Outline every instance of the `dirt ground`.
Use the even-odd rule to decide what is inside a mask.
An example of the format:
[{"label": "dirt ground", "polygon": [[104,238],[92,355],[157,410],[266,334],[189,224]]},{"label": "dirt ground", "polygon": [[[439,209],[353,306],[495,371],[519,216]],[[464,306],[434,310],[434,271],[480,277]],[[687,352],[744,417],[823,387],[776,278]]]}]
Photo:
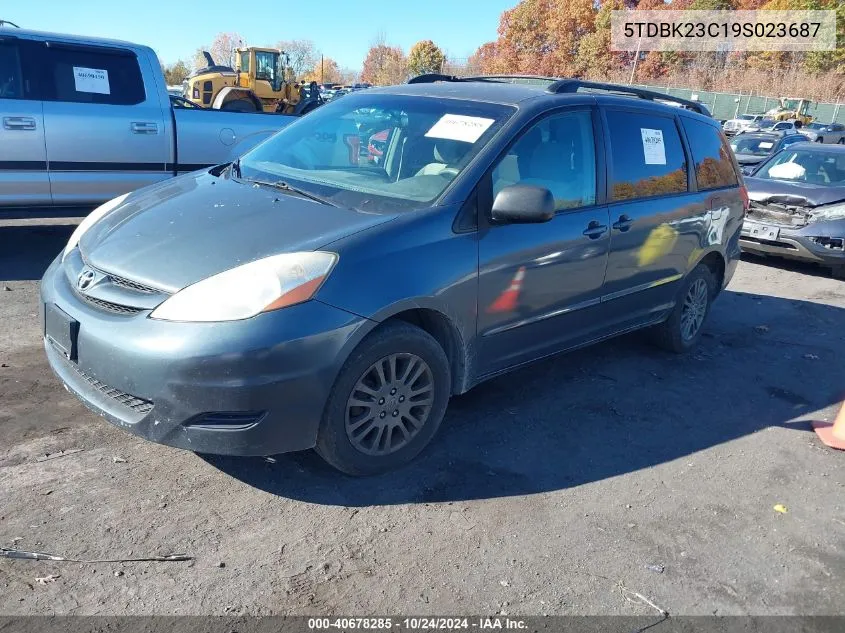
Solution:
[{"label": "dirt ground", "polygon": [[76,559],[112,559],[183,553],[195,558],[190,562],[80,563],[0,559],[0,614],[513,614],[654,614],[637,594],[673,614],[845,614],[845,455],[821,446],[806,421],[832,418],[845,393],[845,285],[812,268],[748,259],[714,307],[701,348],[684,358],[660,353],[635,334],[533,366],[483,385],[453,401],[437,439],[410,467],[382,477],[356,480],[339,475],[310,453],[280,456],[274,460],[204,457],[134,439],[91,413],[61,388],[46,364],[37,327],[37,283],[42,272],[73,230],[72,222],[4,220],[0,230],[0,546],[48,552]]}]

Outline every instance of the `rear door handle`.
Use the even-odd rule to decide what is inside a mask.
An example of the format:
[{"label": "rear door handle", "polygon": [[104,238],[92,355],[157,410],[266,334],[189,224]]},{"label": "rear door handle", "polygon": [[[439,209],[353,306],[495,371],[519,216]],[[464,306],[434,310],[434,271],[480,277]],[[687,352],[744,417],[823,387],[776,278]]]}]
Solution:
[{"label": "rear door handle", "polygon": [[34,118],[28,117],[3,117],[3,128],[9,130],[36,130],[36,122]]},{"label": "rear door handle", "polygon": [[630,228],[633,223],[633,219],[623,213],[616,222],[612,225],[614,229],[624,232],[630,229]]},{"label": "rear door handle", "polygon": [[599,222],[594,220],[589,223],[587,228],[583,232],[583,234],[591,239],[597,239],[606,232],[608,227],[604,225]]},{"label": "rear door handle", "polygon": [[158,134],[158,127],[157,123],[151,122],[131,122],[131,128],[132,132],[136,134]]}]

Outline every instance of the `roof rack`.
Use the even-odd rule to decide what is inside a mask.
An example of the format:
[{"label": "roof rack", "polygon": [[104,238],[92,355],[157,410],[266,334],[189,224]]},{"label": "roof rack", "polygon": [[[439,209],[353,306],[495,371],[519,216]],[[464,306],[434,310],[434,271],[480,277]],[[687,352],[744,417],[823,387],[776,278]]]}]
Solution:
[{"label": "roof rack", "polygon": [[460,77],[434,73],[418,75],[408,80],[408,84],[443,82],[470,82],[474,81],[505,82],[511,79],[534,80],[540,80],[552,82],[545,90],[553,94],[575,93],[582,89],[593,91],[600,91],[623,96],[632,96],[653,101],[669,102],[707,116],[712,116],[705,104],[658,92],[622,85],[543,76],[529,75],[495,75]]},{"label": "roof rack", "polygon": [[575,79],[562,79],[556,81],[545,90],[551,94],[575,93],[582,89],[606,92],[613,94],[632,96],[653,101],[663,101],[673,103],[707,116],[712,115],[704,104],[658,92],[633,87],[614,84],[584,81]]}]

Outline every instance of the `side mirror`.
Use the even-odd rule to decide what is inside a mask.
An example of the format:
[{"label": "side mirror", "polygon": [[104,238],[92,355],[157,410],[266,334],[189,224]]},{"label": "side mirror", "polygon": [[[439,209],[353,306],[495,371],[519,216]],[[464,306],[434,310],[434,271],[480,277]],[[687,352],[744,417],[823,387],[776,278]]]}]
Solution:
[{"label": "side mirror", "polygon": [[555,202],[552,193],[546,188],[533,185],[512,185],[502,189],[495,198],[492,207],[492,221],[506,223],[541,223],[550,221],[555,216]]}]

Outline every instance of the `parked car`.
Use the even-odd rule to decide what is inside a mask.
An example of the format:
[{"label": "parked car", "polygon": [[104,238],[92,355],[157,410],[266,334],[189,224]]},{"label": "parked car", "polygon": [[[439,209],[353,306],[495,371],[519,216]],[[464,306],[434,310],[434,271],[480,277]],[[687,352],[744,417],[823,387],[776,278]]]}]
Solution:
[{"label": "parked car", "polygon": [[765,117],[761,114],[742,114],[733,119],[727,120],[723,125],[723,130],[726,136],[731,136],[740,132],[745,131],[761,121]]},{"label": "parked car", "polygon": [[[542,86],[488,80],[431,83],[426,75],[412,84],[360,91],[319,108],[231,164],[183,176],[109,201],[85,219],[44,275],[41,285],[43,329],[48,362],[69,390],[116,425],[150,440],[203,453],[262,455],[313,448],[338,469],[355,475],[392,469],[416,456],[435,435],[451,396],[532,361],[648,326],[659,345],[683,353],[697,344],[712,302],[732,277],[740,254],[738,241],[744,210],[742,179],[718,124],[709,116],[652,102],[655,92],[565,79]],[[378,166],[360,160],[360,137],[388,130]]]},{"label": "parked car", "polygon": [[788,147],[769,159],[755,171],[753,177],[746,179],[750,198],[750,208],[744,223],[740,240],[743,250],[759,254],[813,262],[831,269],[835,277],[845,278],[845,147],[820,145],[815,143],[806,142]]},{"label": "parked car", "polygon": [[730,142],[730,146],[736,156],[738,162],[742,168],[744,174],[750,175],[756,166],[770,156],[778,152],[783,148],[795,143],[806,142],[806,137],[798,133],[766,132],[748,132],[733,137]]},{"label": "parked car", "polygon": [[776,132],[796,132],[803,127],[801,121],[777,121],[773,119],[768,119],[764,118],[747,126],[745,129],[738,132],[740,134],[759,131]]},{"label": "parked car", "polygon": [[827,123],[813,122],[808,124],[801,129],[801,133],[809,140],[817,143],[841,144],[845,145],[845,125],[838,123]]},{"label": "parked car", "polygon": [[4,148],[0,166],[0,206],[94,205],[119,195],[199,168],[230,161],[295,118],[276,115],[265,116],[183,107],[177,95],[169,94],[156,54],[148,47],[110,40],[52,34],[16,29],[13,36],[0,39],[0,74],[5,80],[0,86],[0,147]]}]

